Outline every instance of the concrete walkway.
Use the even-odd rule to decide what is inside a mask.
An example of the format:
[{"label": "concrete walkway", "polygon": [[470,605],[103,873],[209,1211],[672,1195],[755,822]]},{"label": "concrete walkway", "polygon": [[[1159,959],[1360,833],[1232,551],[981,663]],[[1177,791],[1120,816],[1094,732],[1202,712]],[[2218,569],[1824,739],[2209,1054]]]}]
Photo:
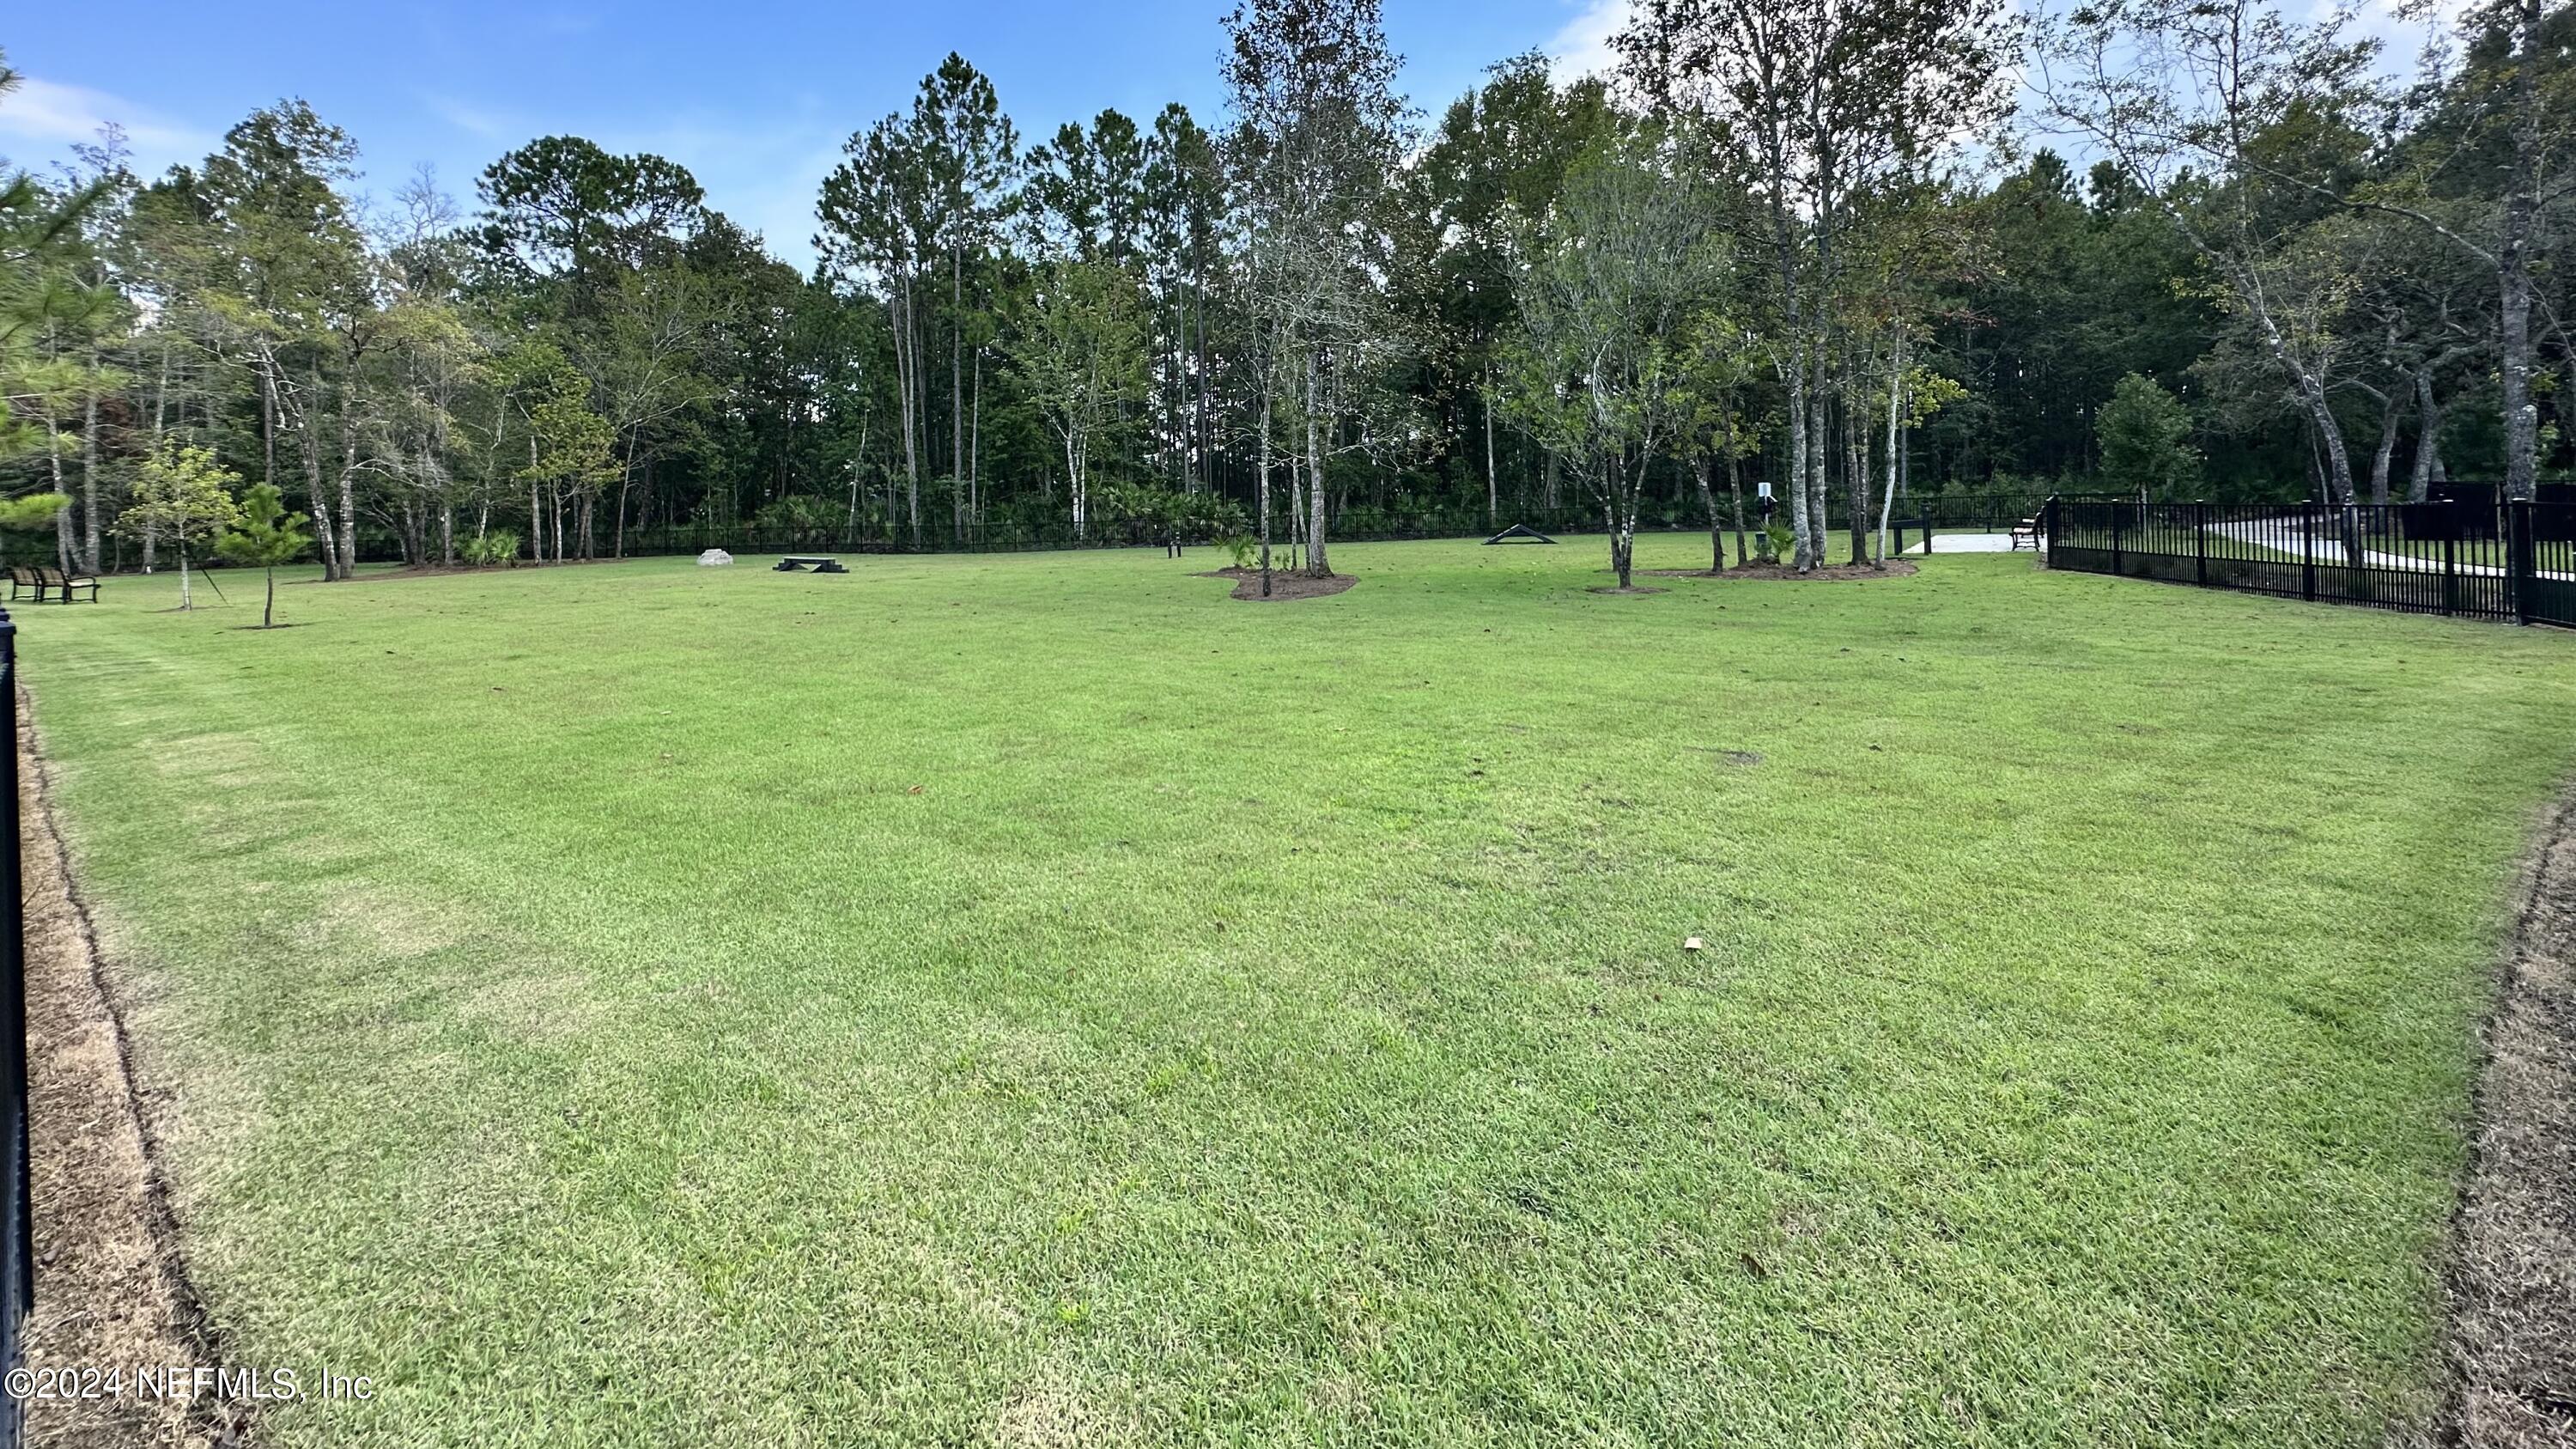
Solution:
[{"label": "concrete walkway", "polygon": [[[2011,535],[2005,532],[1985,533],[1942,533],[1937,531],[1929,542],[1932,554],[2013,552]],[[1910,538],[1904,556],[1919,556],[1927,552],[1922,540]],[[2027,546],[2020,551],[2030,552]]]},{"label": "concrete walkway", "polygon": [[[2248,524],[2210,524],[2206,530],[2214,535],[2286,555],[2284,561],[2296,563],[2300,560],[2285,547],[2289,535],[2297,534],[2295,527],[2286,531],[2274,525]],[[2391,571],[2444,573],[2444,564],[2437,558],[2402,555],[2371,549],[2366,542],[2361,552],[2365,565]],[[2344,545],[2338,532],[2319,530],[2314,545],[2317,562],[2323,566],[2341,566],[2345,561]],[[2454,571],[2461,576],[2507,577],[2509,571],[2499,566],[2457,563]],[[2533,577],[2555,581],[2576,580],[2576,575],[2537,569]]]}]

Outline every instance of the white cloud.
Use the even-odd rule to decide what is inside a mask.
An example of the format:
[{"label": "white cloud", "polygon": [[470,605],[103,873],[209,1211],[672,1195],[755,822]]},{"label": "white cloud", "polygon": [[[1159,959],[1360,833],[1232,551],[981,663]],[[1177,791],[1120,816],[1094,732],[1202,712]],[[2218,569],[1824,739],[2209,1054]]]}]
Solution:
[{"label": "white cloud", "polygon": [[513,124],[498,112],[452,96],[423,92],[421,99],[431,112],[452,126],[484,140],[499,140],[514,133]]},{"label": "white cloud", "polygon": [[1614,70],[1619,62],[1611,42],[1627,25],[1633,13],[1633,0],[1585,0],[1581,11],[1564,24],[1544,48],[1560,81]]},{"label": "white cloud", "polygon": [[160,116],[147,109],[102,92],[28,76],[19,89],[0,98],[0,134],[52,145],[94,141],[101,127],[111,122],[122,126],[139,162],[149,165],[196,156],[212,149],[216,138]]}]

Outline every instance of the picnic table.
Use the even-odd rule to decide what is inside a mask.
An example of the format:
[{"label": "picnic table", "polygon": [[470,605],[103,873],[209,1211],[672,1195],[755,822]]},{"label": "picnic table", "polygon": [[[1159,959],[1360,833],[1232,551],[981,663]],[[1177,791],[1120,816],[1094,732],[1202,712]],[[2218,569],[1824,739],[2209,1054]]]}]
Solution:
[{"label": "picnic table", "polygon": [[800,571],[809,565],[816,574],[835,574],[848,572],[845,566],[834,556],[802,555],[789,555],[782,558],[772,571],[789,572]]}]

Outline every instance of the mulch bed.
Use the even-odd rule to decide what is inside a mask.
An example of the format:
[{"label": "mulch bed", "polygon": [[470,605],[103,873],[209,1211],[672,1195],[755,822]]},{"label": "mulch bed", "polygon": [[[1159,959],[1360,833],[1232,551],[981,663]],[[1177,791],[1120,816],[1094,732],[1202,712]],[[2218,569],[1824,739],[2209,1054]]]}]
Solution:
[{"label": "mulch bed", "polygon": [[2485,1057],[2476,1089],[2471,1163],[2454,1217],[2445,1289],[2444,1405],[2418,1443],[2476,1449],[2529,1449],[2576,1444],[2576,981],[2576,796],[2555,807],[2524,874],[2522,897],[2482,1039]]},{"label": "mulch bed", "polygon": [[[130,1045],[113,994],[120,986],[105,964],[49,811],[44,765],[32,727],[22,722],[20,736],[21,819],[36,1301],[28,1323],[25,1363],[29,1369],[222,1364],[220,1349],[189,1277],[158,1161],[157,1140],[132,1075]],[[205,1445],[236,1442],[248,1406],[209,1395],[192,1401],[128,1392],[120,1396],[33,1399],[27,1404],[26,1441],[31,1446]]]},{"label": "mulch bed", "polygon": [[1358,582],[1356,576],[1332,575],[1319,579],[1300,573],[1274,569],[1271,573],[1271,593],[1263,596],[1260,570],[1231,567],[1196,573],[1195,577],[1226,578],[1238,581],[1231,597],[1238,600],[1257,602],[1273,602],[1331,596],[1348,590]]},{"label": "mulch bed", "polygon": [[1759,581],[1797,581],[1876,580],[1907,577],[1919,571],[1915,563],[1903,560],[1888,560],[1884,569],[1861,565],[1844,565],[1820,567],[1801,574],[1786,566],[1754,564],[1717,571],[1701,570],[1638,570],[1640,574],[1656,577]]}]

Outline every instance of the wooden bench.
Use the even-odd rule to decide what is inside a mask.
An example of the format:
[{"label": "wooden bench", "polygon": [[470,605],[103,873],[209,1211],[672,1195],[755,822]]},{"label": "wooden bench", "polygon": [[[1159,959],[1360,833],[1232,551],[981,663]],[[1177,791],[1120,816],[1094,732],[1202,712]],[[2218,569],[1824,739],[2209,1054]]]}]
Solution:
[{"label": "wooden bench", "polygon": [[67,576],[61,570],[41,567],[35,570],[40,591],[38,597],[41,602],[44,590],[49,589],[58,593],[58,602],[71,603],[74,590],[85,588],[89,591],[91,601],[97,601],[100,581],[94,577],[77,573]]},{"label": "wooden bench", "polygon": [[34,569],[26,566],[13,566],[9,569],[11,588],[10,601],[18,601],[31,592],[39,603],[46,597],[47,588]]},{"label": "wooden bench", "polygon": [[2027,517],[2018,521],[2010,530],[2010,550],[2018,551],[2026,539],[2034,552],[2041,548],[2042,527],[2041,522],[2037,517]]},{"label": "wooden bench", "polygon": [[822,574],[846,573],[848,569],[833,556],[790,555],[782,558],[772,571],[791,572],[810,566],[815,573]]}]

